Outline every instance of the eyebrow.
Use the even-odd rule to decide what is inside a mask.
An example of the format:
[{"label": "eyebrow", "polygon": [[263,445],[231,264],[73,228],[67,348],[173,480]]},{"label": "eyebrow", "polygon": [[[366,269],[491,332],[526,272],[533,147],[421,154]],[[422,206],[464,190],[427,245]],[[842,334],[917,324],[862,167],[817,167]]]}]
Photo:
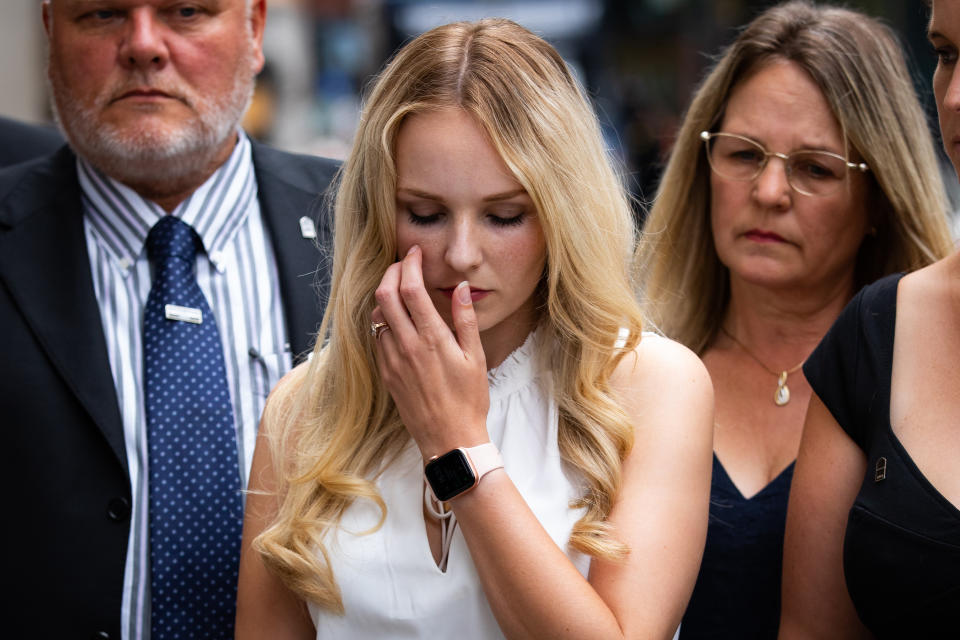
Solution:
[{"label": "eyebrow", "polygon": [[[831,147],[813,144],[811,145],[796,147],[787,154],[806,151],[823,152],[844,156],[844,152],[838,151]],[[769,152],[769,144],[765,143],[750,135],[742,133],[735,133],[732,131],[724,131],[721,133],[734,133],[734,134],[752,141],[760,145]]]},{"label": "eyebrow", "polygon": [[[485,202],[493,202],[511,199],[518,196],[527,194],[526,190],[521,187],[516,189],[486,196],[482,200]],[[440,201],[445,200],[441,196],[417,189],[404,187],[398,187],[397,191],[406,193],[406,194],[429,200]]]}]

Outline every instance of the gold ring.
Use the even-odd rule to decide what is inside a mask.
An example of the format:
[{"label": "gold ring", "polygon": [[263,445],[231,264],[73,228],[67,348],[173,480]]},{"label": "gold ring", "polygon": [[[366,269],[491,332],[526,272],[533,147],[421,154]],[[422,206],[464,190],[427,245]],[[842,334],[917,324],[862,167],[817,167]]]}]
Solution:
[{"label": "gold ring", "polygon": [[379,340],[383,331],[384,331],[390,328],[387,322],[372,322],[370,326],[370,332],[372,336]]}]

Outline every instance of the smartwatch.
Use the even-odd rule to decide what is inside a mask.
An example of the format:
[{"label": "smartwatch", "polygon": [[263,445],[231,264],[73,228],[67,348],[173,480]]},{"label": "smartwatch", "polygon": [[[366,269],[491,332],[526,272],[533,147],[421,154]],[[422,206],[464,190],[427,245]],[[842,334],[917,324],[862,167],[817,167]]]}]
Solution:
[{"label": "smartwatch", "polygon": [[489,472],[504,466],[502,458],[496,446],[491,441],[474,447],[454,449],[442,455],[432,457],[427,463],[424,471],[426,479],[435,496],[439,501],[444,502],[470,490],[478,484],[481,478]]}]

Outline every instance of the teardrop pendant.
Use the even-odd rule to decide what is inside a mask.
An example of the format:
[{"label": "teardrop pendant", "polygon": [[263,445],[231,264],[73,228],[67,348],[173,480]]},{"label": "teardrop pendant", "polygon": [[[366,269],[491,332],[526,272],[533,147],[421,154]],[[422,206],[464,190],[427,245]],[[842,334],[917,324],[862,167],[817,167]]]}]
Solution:
[{"label": "teardrop pendant", "polygon": [[782,371],[779,377],[777,389],[775,393],[774,399],[776,406],[784,406],[790,401],[790,391],[786,383],[788,375],[788,371]]}]

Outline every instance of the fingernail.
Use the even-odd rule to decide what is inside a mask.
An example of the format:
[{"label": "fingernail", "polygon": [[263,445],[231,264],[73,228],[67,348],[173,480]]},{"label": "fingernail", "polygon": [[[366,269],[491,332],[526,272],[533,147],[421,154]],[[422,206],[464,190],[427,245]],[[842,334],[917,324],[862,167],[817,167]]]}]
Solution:
[{"label": "fingernail", "polygon": [[462,281],[457,287],[457,294],[459,302],[464,305],[470,305],[472,301],[470,288],[468,282],[469,281]]},{"label": "fingernail", "polygon": [[419,248],[418,245],[414,244],[408,250],[406,255],[408,255],[408,256],[412,254]]}]

